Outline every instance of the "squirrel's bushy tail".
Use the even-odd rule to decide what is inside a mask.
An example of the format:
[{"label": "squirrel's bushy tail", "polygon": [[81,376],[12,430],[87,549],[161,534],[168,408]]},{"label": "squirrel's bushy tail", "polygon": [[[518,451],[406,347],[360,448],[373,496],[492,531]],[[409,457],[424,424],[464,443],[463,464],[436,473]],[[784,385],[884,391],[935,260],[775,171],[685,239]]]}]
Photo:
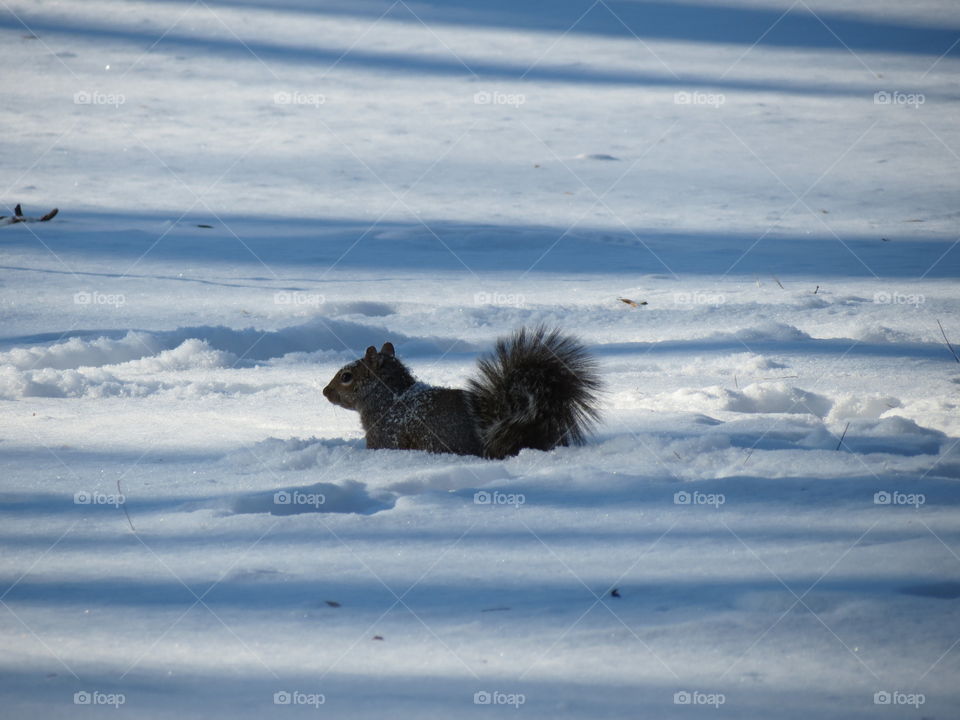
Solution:
[{"label": "squirrel's bushy tail", "polygon": [[516,454],[523,448],[549,450],[559,445],[580,444],[599,417],[598,398],[600,383],[594,359],[579,341],[558,331],[539,326],[531,331],[525,328],[497,342],[493,353],[478,361],[479,376],[468,383],[472,408],[477,419],[486,458],[500,458]]}]

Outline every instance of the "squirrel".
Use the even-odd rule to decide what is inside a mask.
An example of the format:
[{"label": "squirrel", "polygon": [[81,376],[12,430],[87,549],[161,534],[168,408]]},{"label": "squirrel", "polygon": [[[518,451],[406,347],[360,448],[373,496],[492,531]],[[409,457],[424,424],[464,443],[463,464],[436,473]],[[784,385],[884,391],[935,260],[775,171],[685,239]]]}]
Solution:
[{"label": "squirrel", "polygon": [[437,387],[418,382],[396,355],[393,343],[385,342],[379,352],[371,345],[363,357],[341,368],[322,392],[334,405],[359,412],[368,449],[406,449],[480,456],[496,460],[515,455],[524,447],[547,451],[561,445],[582,444],[599,418],[599,394],[601,386],[595,360],[579,340],[540,325],[532,330],[523,328],[497,341],[492,353],[479,359],[477,374],[464,389]]}]

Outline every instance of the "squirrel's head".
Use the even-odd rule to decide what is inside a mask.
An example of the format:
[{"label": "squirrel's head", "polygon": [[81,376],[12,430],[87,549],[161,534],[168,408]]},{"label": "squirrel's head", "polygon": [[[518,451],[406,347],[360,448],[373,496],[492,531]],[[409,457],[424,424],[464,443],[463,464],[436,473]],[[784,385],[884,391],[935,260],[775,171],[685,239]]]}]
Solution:
[{"label": "squirrel's head", "polygon": [[387,341],[378,352],[374,346],[369,346],[362,358],[341,368],[323,390],[324,396],[332,403],[346,409],[361,411],[365,397],[382,392],[397,394],[401,393],[415,381],[395,355],[394,345]]}]

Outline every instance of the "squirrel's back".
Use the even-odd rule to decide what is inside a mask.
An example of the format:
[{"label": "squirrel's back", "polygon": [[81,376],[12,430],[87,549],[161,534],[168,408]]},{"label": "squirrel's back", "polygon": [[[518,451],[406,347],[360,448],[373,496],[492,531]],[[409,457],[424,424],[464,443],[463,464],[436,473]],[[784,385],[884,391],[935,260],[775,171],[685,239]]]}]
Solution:
[{"label": "squirrel's back", "polygon": [[499,339],[492,353],[479,361],[477,377],[470,381],[466,390],[431,387],[417,382],[398,358],[391,343],[385,343],[379,352],[371,345],[364,357],[340,369],[323,391],[330,402],[359,412],[369,448],[414,449],[501,458],[518,453],[523,448],[548,450],[557,446],[581,443],[599,416],[598,399],[600,384],[594,359],[577,339],[540,326],[533,330],[521,329],[509,337]]}]

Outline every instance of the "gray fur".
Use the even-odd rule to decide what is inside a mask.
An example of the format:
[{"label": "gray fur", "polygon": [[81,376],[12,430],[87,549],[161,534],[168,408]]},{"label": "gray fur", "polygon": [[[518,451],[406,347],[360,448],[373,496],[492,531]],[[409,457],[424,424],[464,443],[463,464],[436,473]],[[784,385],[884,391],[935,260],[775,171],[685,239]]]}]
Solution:
[{"label": "gray fur", "polygon": [[477,377],[469,382],[467,390],[433,387],[418,382],[395,355],[393,345],[386,342],[378,353],[372,345],[362,358],[341,368],[323,391],[330,402],[359,412],[369,449],[411,449],[499,458],[517,454],[522,448],[549,450],[558,445],[580,444],[599,417],[598,396],[600,385],[594,360],[583,345],[571,337],[539,327],[531,331],[524,329],[498,341],[492,354],[479,360]]}]

